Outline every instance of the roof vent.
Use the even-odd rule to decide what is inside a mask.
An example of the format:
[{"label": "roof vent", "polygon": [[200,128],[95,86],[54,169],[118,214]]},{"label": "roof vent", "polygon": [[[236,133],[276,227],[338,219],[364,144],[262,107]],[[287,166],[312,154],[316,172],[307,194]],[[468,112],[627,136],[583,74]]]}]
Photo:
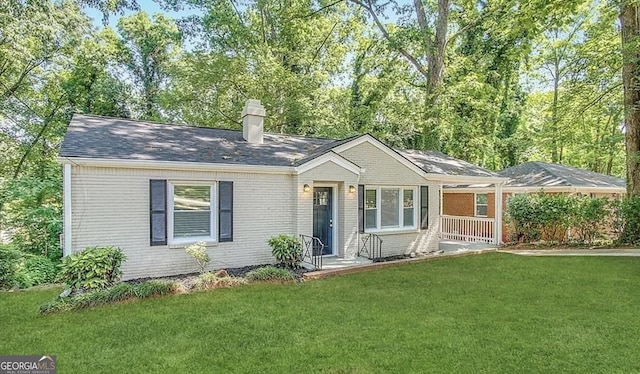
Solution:
[{"label": "roof vent", "polygon": [[243,132],[243,137],[248,143],[259,144],[263,144],[263,124],[266,113],[265,109],[261,104],[259,100],[249,99],[246,104],[242,112]]}]

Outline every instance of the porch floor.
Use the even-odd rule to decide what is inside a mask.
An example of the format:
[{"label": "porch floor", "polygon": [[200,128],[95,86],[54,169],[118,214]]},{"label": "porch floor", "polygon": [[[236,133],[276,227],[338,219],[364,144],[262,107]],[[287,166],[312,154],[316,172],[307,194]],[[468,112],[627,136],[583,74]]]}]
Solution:
[{"label": "porch floor", "polygon": [[363,257],[349,258],[345,258],[330,256],[332,257],[324,257],[322,261],[322,270],[326,270],[341,269],[346,268],[363,265],[372,264],[373,261]]}]

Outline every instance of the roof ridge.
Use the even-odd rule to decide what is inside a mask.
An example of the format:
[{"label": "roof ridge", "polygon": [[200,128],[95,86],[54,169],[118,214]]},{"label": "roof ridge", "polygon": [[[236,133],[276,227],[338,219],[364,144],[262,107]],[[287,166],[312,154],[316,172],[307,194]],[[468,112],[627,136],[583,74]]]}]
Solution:
[{"label": "roof ridge", "polygon": [[[182,124],[170,122],[164,122],[149,120],[145,120],[129,118],[108,116],[91,114],[78,113],[74,113],[72,117],[80,116],[114,120],[154,125],[167,126],[174,126],[201,129],[210,129],[210,130],[242,132],[243,128],[237,129],[232,129],[216,127],[202,126],[187,124]],[[289,134],[266,132],[265,130],[264,134],[278,136],[285,136],[297,138],[315,139],[333,141],[340,141],[344,139],[339,139],[327,137],[319,137],[294,134]],[[360,135],[355,135],[347,139],[363,135],[363,134]]]},{"label": "roof ridge", "polygon": [[[537,165],[545,171],[549,173],[553,177],[561,179],[562,181],[571,185],[571,183],[565,176],[556,174],[554,171],[547,167],[551,164],[539,161],[534,161]],[[566,165],[554,163],[556,164],[553,165],[558,165],[565,166]]]}]

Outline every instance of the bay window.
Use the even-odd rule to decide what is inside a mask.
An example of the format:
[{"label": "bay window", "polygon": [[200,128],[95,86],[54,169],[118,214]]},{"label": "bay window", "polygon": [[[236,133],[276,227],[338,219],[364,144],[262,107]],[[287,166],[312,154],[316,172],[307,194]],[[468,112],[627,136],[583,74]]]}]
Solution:
[{"label": "bay window", "polygon": [[398,230],[415,229],[415,215],[416,211],[414,205],[416,193],[416,188],[386,187],[367,187],[365,190],[365,229],[373,231],[378,230]]}]

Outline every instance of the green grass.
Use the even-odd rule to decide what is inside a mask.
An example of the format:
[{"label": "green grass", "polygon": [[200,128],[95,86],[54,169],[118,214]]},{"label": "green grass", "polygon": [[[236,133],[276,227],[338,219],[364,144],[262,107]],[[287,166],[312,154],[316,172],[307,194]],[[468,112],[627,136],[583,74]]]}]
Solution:
[{"label": "green grass", "polygon": [[640,372],[640,257],[525,257],[503,254],[487,255],[446,259],[428,263],[419,263],[299,284],[262,284],[144,300],[46,316],[38,316],[38,306],[56,295],[59,289],[0,294],[0,354],[57,354],[59,373],[211,372],[346,373],[502,372],[507,373],[533,372],[550,373]]}]

